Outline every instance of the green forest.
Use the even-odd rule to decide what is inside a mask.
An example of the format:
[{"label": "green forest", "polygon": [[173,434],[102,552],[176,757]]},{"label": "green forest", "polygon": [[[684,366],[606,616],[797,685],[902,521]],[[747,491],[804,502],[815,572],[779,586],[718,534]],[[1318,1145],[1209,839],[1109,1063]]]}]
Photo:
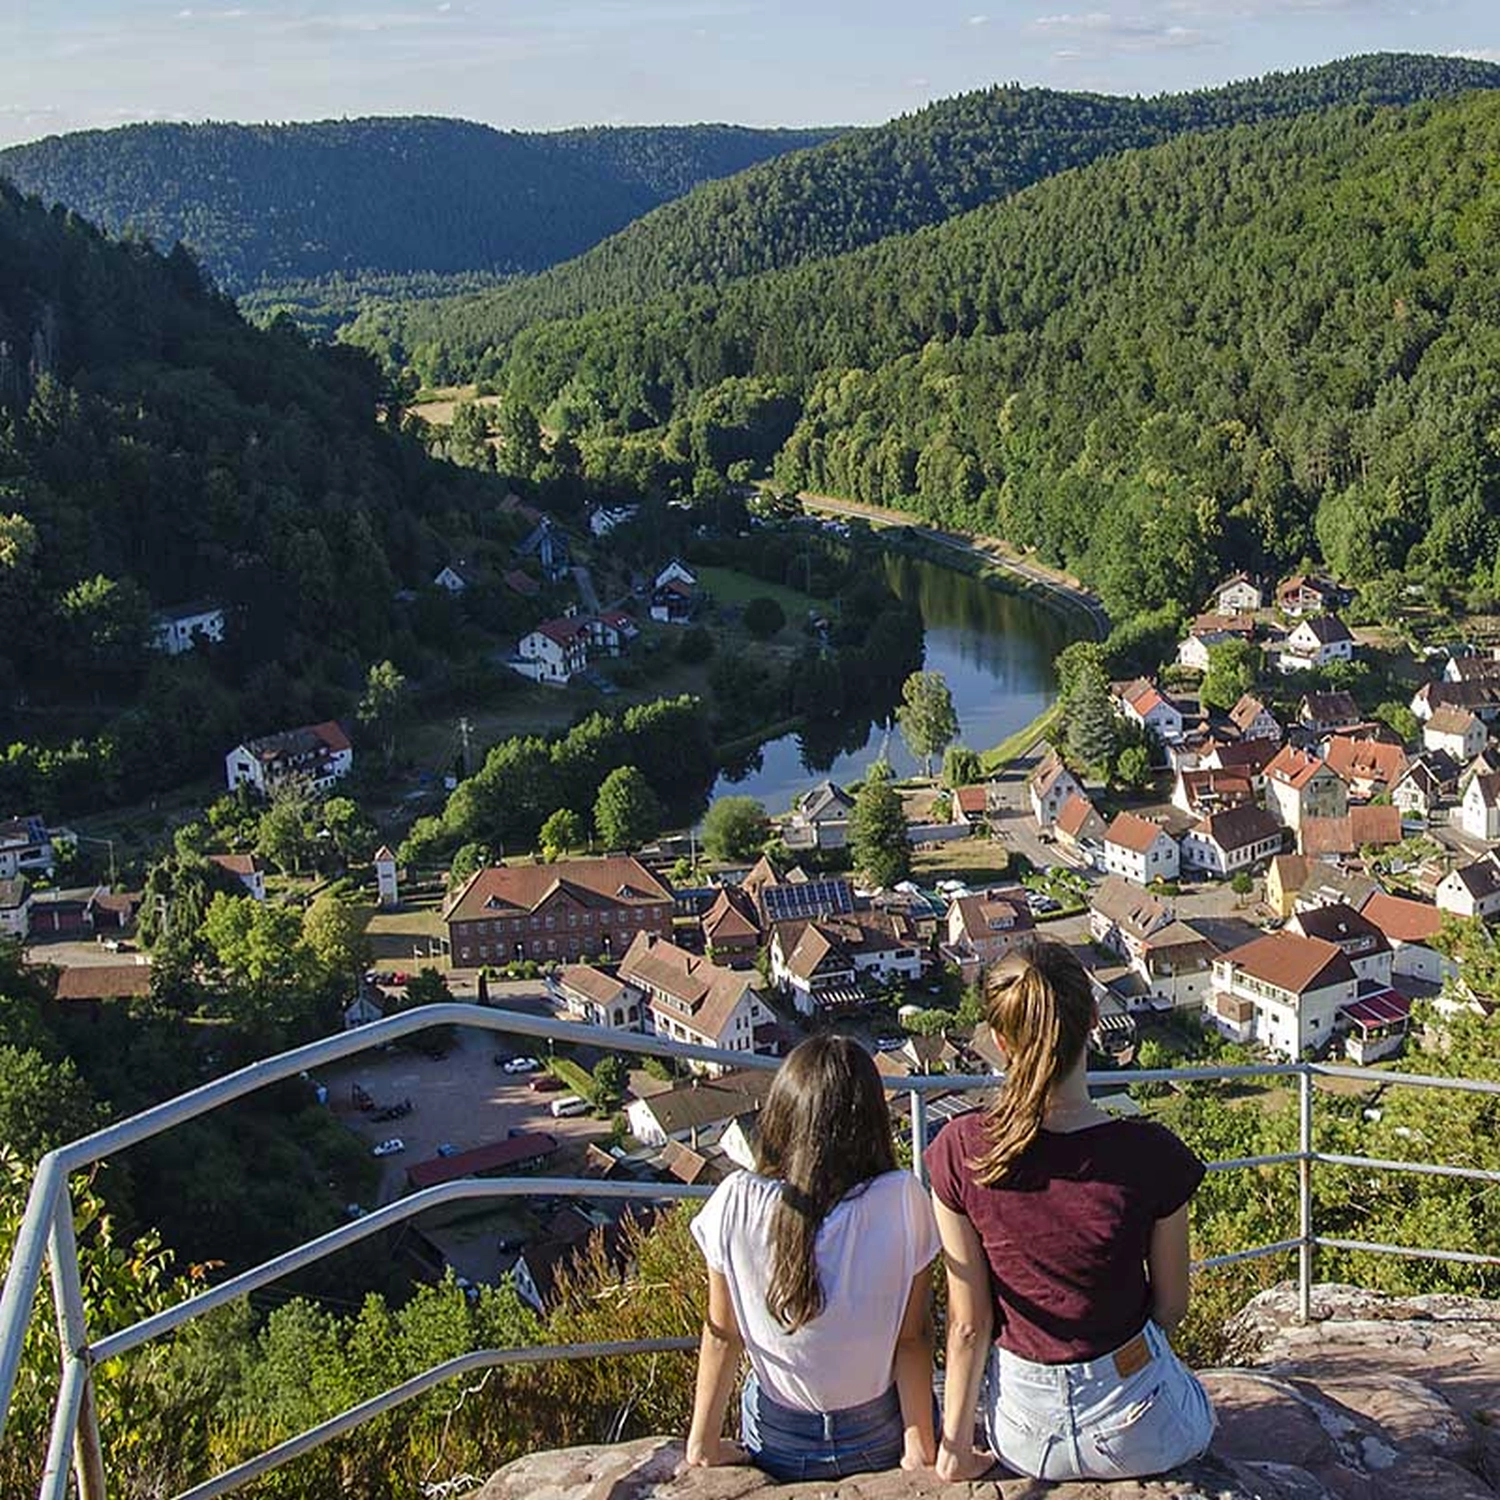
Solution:
[{"label": "green forest", "polygon": [[[733,173],[771,156],[822,143],[833,130],[759,130],[723,125],[597,128],[549,133],[508,132],[461,120],[409,116],[281,125],[143,124],[57,136],[0,151],[0,176],[49,203],[59,202],[111,232],[131,231],[167,249],[184,241],[219,285],[234,293],[313,278],[533,271],[576,254],[655,206],[710,179]],[[423,292],[418,275],[404,292]]]},{"label": "green forest", "polygon": [[764,164],[697,190],[651,214],[569,263],[494,291],[432,304],[370,307],[348,336],[394,363],[412,363],[427,383],[441,383],[490,369],[485,353],[536,322],[617,307],[829,256],[940,222],[1003,198],[1037,181],[1123,150],[1154,144],[1180,134],[1319,110],[1346,103],[1394,104],[1497,85],[1500,68],[1466,59],[1383,54],[1194,92],[1142,100],[1005,85],[944,100],[873,130],[853,132],[818,149]]},{"label": "green forest", "polygon": [[[1223,564],[1275,567],[1319,552],[1340,575],[1362,582],[1402,567],[1491,586],[1500,532],[1496,441],[1500,190],[1491,165],[1500,157],[1500,97],[1485,93],[1398,109],[1367,106],[1178,139],[1053,178],[1002,204],[852,254],[677,297],[527,329],[488,373],[559,426],[620,430],[710,424],[719,461],[756,459],[777,442],[777,481],[905,508],[931,520],[1003,536],[1082,573],[1118,620],[1168,604],[1194,605]],[[745,414],[776,414],[772,429]]]}]

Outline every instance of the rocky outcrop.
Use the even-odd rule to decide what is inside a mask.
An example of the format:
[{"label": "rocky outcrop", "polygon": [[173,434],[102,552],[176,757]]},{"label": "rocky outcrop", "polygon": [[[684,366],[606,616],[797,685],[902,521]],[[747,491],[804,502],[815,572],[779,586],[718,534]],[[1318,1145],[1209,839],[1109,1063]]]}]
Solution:
[{"label": "rocky outcrop", "polygon": [[1500,1304],[1448,1296],[1393,1299],[1345,1286],[1318,1286],[1309,1325],[1297,1324],[1295,1287],[1281,1286],[1254,1299],[1228,1326],[1235,1367],[1203,1372],[1220,1418],[1220,1429],[1206,1459],[1162,1479],[1050,1486],[1001,1473],[969,1486],[945,1486],[928,1474],[884,1473],[827,1484],[777,1486],[753,1469],[681,1471],[681,1443],[661,1438],[531,1455],[503,1468],[469,1500],[762,1500],[954,1500],[1038,1500],[1043,1493],[1059,1500],[1495,1500],[1500,1491]]}]

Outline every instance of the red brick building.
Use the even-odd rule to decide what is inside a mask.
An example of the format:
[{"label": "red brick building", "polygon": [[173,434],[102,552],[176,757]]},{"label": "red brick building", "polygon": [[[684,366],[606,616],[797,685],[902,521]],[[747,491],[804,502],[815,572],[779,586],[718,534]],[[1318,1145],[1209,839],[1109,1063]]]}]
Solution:
[{"label": "red brick building", "polygon": [[671,937],[674,896],[669,886],[630,856],[511,867],[490,867],[476,872],[449,905],[446,916],[452,964],[465,967],[522,960],[575,962],[587,956],[622,956],[639,931]]}]

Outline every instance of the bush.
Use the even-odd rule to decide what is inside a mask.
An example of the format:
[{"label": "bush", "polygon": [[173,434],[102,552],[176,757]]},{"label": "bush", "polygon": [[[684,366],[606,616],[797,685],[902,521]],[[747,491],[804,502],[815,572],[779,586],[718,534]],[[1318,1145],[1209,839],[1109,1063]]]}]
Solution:
[{"label": "bush", "polygon": [[786,624],[786,616],[781,606],[772,597],[758,596],[749,601],[744,608],[743,621],[747,630],[759,639],[768,639],[778,633]]},{"label": "bush", "polygon": [[684,633],[678,644],[677,653],[679,660],[685,664],[694,665],[706,662],[713,656],[715,647],[714,638],[704,626],[690,626]]}]

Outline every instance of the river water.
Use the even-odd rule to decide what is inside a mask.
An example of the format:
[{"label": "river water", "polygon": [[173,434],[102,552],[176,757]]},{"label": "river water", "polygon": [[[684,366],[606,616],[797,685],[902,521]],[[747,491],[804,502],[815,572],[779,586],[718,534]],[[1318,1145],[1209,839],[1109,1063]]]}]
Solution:
[{"label": "river water", "polygon": [[[1036,717],[1055,697],[1054,657],[1075,637],[1066,622],[1025,595],[1000,592],[961,572],[890,552],[882,557],[886,580],[901,598],[915,602],[924,621],[925,669],[941,672],[949,683],[960,725],[960,742],[979,750],[989,749]],[[848,725],[841,745],[811,743],[798,733],[767,742],[748,762],[750,769],[736,781],[727,771],[714,785],[712,797],[733,794],[754,796],[773,814],[785,811],[799,792],[828,775],[841,784],[858,781],[883,750],[899,777],[921,770],[895,726],[866,721]]]}]

